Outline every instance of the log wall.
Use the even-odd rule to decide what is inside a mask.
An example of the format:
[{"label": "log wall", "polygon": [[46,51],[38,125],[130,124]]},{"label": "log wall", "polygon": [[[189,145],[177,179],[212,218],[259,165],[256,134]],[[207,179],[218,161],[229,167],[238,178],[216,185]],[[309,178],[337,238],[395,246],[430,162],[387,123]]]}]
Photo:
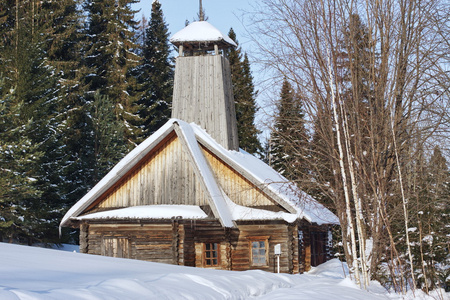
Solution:
[{"label": "log wall", "polygon": [[[271,272],[277,272],[276,257],[274,253],[274,248],[276,244],[281,244],[280,269],[280,273],[292,273],[298,271],[298,259],[294,259],[295,256],[298,257],[298,241],[296,232],[296,228],[291,228],[286,224],[275,223],[273,224],[259,224],[239,225],[239,230],[240,230],[238,242],[232,254],[232,260],[233,270],[242,271],[252,269],[259,269]],[[249,238],[256,236],[269,236],[269,254],[268,252],[269,262],[267,266],[252,266],[250,259],[250,247]]]},{"label": "log wall", "polygon": [[[298,226],[282,222],[238,224],[238,229],[225,229],[216,221],[183,221],[173,220],[164,224],[147,223],[141,224],[136,223],[110,224],[106,223],[83,225],[83,233],[80,237],[80,243],[86,245],[85,252],[90,254],[105,255],[109,253],[125,253],[126,257],[143,260],[164,263],[200,267],[205,267],[203,259],[203,243],[218,243],[220,247],[220,265],[214,268],[241,271],[253,269],[259,269],[271,272],[277,272],[276,257],[274,253],[275,244],[281,244],[280,273],[297,273],[305,269],[300,264],[299,257],[306,258],[304,250],[299,254]],[[268,239],[268,264],[264,266],[251,266],[251,241],[255,238],[263,237]],[[119,251],[111,250],[105,251],[106,248],[116,244],[125,245]],[[110,245],[105,247],[105,240]]]},{"label": "log wall", "polygon": [[88,233],[89,243],[87,253],[91,254],[102,255],[103,244],[104,238],[109,239],[113,238],[122,239],[128,239],[130,248],[128,257],[141,260],[172,264],[176,263],[176,259],[178,255],[179,250],[174,242],[176,234],[172,224],[90,224]]}]

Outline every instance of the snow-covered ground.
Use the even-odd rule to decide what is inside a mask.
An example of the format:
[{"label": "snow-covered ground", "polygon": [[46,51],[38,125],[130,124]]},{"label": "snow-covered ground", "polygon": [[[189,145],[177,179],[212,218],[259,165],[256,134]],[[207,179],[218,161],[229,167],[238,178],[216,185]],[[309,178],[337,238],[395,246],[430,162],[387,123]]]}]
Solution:
[{"label": "snow-covered ground", "polygon": [[[261,271],[234,272],[194,268],[82,254],[74,252],[47,249],[0,243],[0,299],[83,299],[87,300],[96,299],[247,299],[327,299],[371,300],[380,299],[413,299],[412,294],[403,296],[388,293],[377,283],[373,281],[369,292],[360,289],[349,279],[343,275],[343,265],[336,259],[322,265],[303,275],[274,274]],[[417,299],[448,299],[450,293],[430,297],[416,293]]]}]

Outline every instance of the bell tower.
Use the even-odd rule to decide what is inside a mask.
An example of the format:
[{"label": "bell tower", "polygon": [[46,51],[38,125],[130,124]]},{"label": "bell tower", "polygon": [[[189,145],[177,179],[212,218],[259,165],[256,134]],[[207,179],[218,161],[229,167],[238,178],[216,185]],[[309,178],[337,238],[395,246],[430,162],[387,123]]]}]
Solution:
[{"label": "bell tower", "polygon": [[204,129],[219,143],[228,150],[239,150],[238,141],[237,126],[232,87],[230,66],[227,58],[222,55],[224,49],[237,46],[232,39],[223,34],[208,22],[204,21],[194,22],[175,34],[170,40],[179,50],[179,55],[176,60],[172,109],[172,117],[191,123],[195,123]]}]

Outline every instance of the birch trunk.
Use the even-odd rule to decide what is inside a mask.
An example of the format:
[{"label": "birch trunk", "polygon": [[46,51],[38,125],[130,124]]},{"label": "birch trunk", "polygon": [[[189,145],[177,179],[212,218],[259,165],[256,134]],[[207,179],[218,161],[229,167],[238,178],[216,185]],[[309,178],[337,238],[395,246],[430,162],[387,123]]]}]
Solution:
[{"label": "birch trunk", "polygon": [[356,240],[351,209],[350,198],[347,183],[346,172],[344,162],[344,153],[341,140],[341,129],[339,125],[339,119],[337,111],[336,104],[337,100],[334,92],[333,83],[333,78],[329,52],[328,52],[328,63],[329,81],[329,85],[331,92],[333,113],[334,117],[334,124],[336,132],[337,139],[337,143],[339,154],[339,163],[340,167],[346,206],[347,228],[347,232],[344,234],[350,234],[351,240],[351,251],[352,263],[353,271],[357,285],[361,284],[360,278],[358,261],[356,245]]},{"label": "birch trunk", "polygon": [[407,205],[407,200],[405,196],[404,188],[403,184],[403,180],[400,163],[397,146],[395,132],[394,128],[393,119],[391,121],[391,125],[393,140],[395,155],[399,178],[403,208],[404,220],[405,232],[409,262],[412,282],[413,292],[416,288],[416,284],[415,280],[414,271],[413,261],[411,247],[409,236],[408,216]]},{"label": "birch trunk", "polygon": [[356,223],[357,231],[359,239],[359,248],[361,268],[363,283],[365,288],[367,288],[369,284],[369,274],[367,268],[367,262],[365,248],[366,250],[366,237],[363,229],[364,219],[361,207],[360,198],[358,195],[356,179],[355,174],[355,169],[353,163],[353,159],[350,146],[350,139],[348,127],[348,121],[346,116],[346,112],[343,105],[340,104],[341,110],[341,114],[344,121],[342,125],[344,135],[346,154],[348,162],[348,167],[350,175],[352,192],[354,202],[355,210]]}]

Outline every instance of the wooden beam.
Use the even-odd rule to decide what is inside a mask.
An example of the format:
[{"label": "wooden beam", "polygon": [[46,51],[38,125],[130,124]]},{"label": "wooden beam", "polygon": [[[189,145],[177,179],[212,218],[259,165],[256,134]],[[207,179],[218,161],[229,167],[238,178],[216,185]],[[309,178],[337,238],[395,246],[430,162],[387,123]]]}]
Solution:
[{"label": "wooden beam", "polygon": [[129,176],[143,164],[167,142],[176,136],[173,130],[168,135],[162,136],[156,140],[154,144],[150,146],[150,150],[143,155],[142,154],[136,164],[130,166],[126,171],[121,174],[118,173],[119,177],[116,181],[108,186],[109,187],[96,197],[92,197],[95,199],[88,206],[88,207],[82,210],[78,215],[78,216],[82,214],[89,211],[99,204],[103,200],[117,187],[127,180]]},{"label": "wooden beam", "polygon": [[[231,227],[235,228],[236,226],[235,222],[231,218],[231,214],[229,211],[225,212],[219,210],[218,205],[219,204],[222,209],[229,209],[224,198],[223,199],[224,194],[218,195],[212,195],[208,185],[206,181],[205,177],[214,178],[214,174],[210,168],[206,159],[203,155],[195,139],[195,146],[187,140],[184,133],[176,122],[174,124],[175,131],[179,139],[182,144],[182,147],[186,152],[189,158],[195,174],[207,198],[212,211],[215,217],[219,220],[223,227]],[[197,147],[200,154],[196,156],[192,151],[196,150],[191,148],[192,146]],[[199,162],[203,167],[207,166],[207,169],[200,169],[200,166],[196,162],[197,158],[203,160]],[[215,180],[211,181],[217,185],[217,190],[221,189],[217,184]],[[221,202],[217,204],[217,201]],[[216,197],[213,199],[212,197]]]},{"label": "wooden beam", "polygon": [[297,210],[278,195],[274,192],[268,188],[270,183],[262,183],[254,177],[251,173],[247,172],[244,168],[218,151],[215,151],[214,147],[213,147],[199,136],[195,136],[200,143],[200,144],[208,150],[215,155],[225,163],[235,170],[251,183],[257,187],[270,198],[274,199],[274,200],[290,213],[296,214]]}]

